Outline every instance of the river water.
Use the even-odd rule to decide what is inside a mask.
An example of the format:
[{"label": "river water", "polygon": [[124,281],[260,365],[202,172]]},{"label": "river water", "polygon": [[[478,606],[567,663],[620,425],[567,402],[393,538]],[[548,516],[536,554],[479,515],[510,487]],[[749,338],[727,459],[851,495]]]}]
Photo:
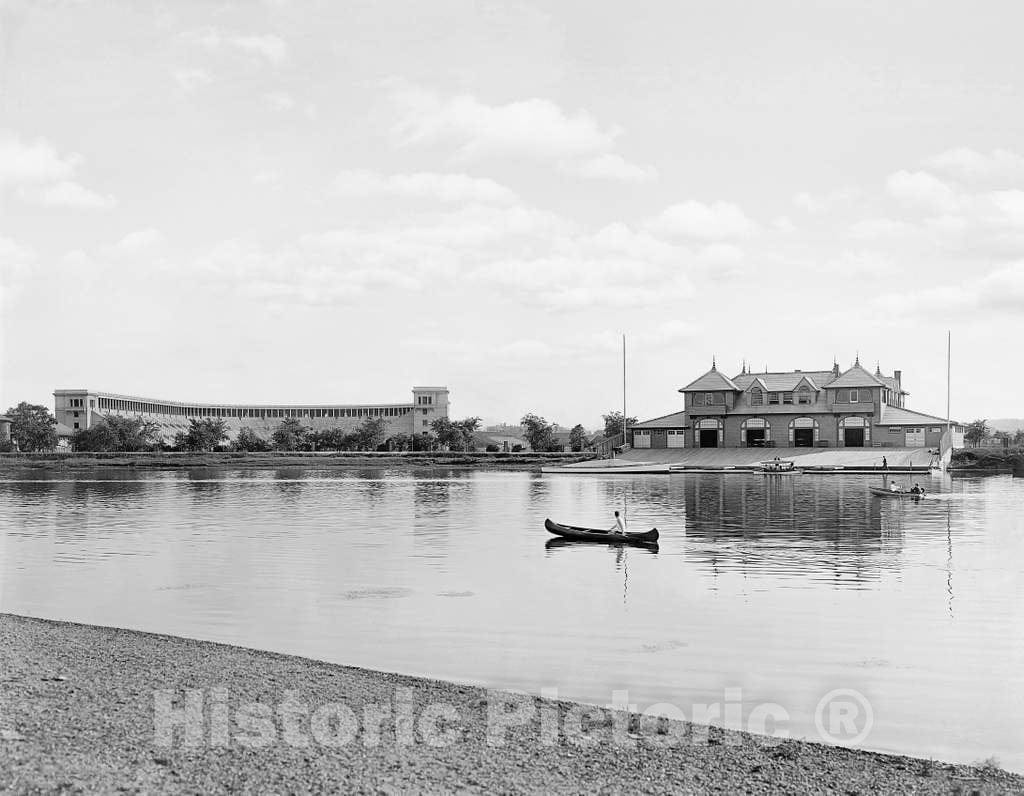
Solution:
[{"label": "river water", "polygon": [[[0,475],[0,611],[160,632],[291,653],[341,663],[606,704],[622,689],[632,704],[722,724],[951,761],[974,762],[995,756],[1002,766],[1024,772],[1024,478],[927,478],[928,497],[919,503],[872,497],[867,489],[879,479],[860,476],[565,476],[512,472],[280,469],[143,472],[99,469],[75,474],[7,471]],[[631,528],[660,528],[658,551],[548,542],[544,518],[607,528],[613,509],[625,507]]]}]

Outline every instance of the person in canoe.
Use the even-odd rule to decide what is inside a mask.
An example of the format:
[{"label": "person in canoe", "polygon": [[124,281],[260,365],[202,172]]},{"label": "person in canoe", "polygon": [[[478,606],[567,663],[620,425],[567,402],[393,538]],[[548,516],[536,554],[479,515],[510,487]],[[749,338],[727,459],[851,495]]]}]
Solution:
[{"label": "person in canoe", "polygon": [[890,492],[896,493],[900,493],[904,490],[894,481],[889,482],[889,488]]},{"label": "person in canoe", "polygon": [[919,483],[915,483],[913,487],[910,489],[910,493],[916,495],[924,495],[924,489],[920,487]]},{"label": "person in canoe", "polygon": [[620,514],[620,512],[616,510],[614,513],[615,524],[609,530],[610,533],[618,533],[616,534],[626,535],[627,531],[625,520]]}]

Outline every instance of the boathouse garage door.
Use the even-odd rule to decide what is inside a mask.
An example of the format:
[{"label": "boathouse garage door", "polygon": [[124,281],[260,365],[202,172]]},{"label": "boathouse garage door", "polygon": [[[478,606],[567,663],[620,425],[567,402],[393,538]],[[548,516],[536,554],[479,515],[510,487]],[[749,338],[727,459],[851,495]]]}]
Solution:
[{"label": "boathouse garage door", "polygon": [[814,441],[814,428],[796,428],[794,431],[794,447],[813,447]]},{"label": "boathouse garage door", "polygon": [[844,428],[844,447],[864,447],[865,441],[863,428]]},{"label": "boathouse garage door", "polygon": [[842,438],[842,442],[845,447],[866,447],[870,440],[870,434],[868,424],[863,417],[850,416],[840,421],[840,429]]},{"label": "boathouse garage door", "polygon": [[702,419],[697,426],[697,441],[700,448],[714,448],[719,446],[721,431],[721,422],[715,419]]}]

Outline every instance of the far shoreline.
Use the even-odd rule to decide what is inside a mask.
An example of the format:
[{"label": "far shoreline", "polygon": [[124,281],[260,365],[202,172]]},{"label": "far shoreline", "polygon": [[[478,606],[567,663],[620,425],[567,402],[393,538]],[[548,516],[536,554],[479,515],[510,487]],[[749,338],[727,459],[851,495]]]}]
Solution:
[{"label": "far shoreline", "polygon": [[103,453],[73,452],[19,453],[0,453],[0,470],[18,468],[44,470],[86,469],[99,467],[161,469],[223,468],[270,469],[289,467],[334,468],[439,468],[495,470],[534,470],[546,465],[561,465],[593,459],[595,455],[583,453],[505,453],[441,451],[437,452],[352,452],[348,451],[306,452],[213,452],[207,453],[151,452],[119,452]]},{"label": "far shoreline", "polygon": [[[999,769],[993,762],[969,766],[662,720],[645,723],[638,717],[569,702],[514,695],[456,683],[337,665],[305,658],[171,636],[5,614],[0,618],[0,790],[30,792],[62,789],[190,792],[343,790],[351,792],[665,792],[824,792],[1007,793],[1024,791],[1024,776]],[[366,717],[380,706],[396,708],[377,736],[352,734],[341,744],[338,727],[315,723],[324,710]],[[524,710],[522,719],[499,728],[504,743],[493,744],[494,702]],[[254,718],[251,706],[279,706],[278,713],[264,714],[263,744],[251,744],[256,725],[241,725],[239,709]],[[448,720],[423,722],[432,705],[444,706]],[[631,745],[603,742],[618,727]],[[294,699],[302,710],[285,718],[284,706]],[[402,726],[404,699],[416,720]],[[554,716],[555,741],[540,721]],[[195,733],[188,737],[183,726],[190,721]],[[568,728],[578,725],[580,734],[569,737]],[[371,725],[355,723],[362,733]]]}]

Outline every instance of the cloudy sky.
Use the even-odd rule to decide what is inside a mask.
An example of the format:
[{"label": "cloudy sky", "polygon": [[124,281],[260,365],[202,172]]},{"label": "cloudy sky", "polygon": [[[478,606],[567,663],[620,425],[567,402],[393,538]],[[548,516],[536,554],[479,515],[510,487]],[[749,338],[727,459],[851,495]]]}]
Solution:
[{"label": "cloudy sky", "polygon": [[412,384],[448,384],[455,415],[512,421],[531,410],[563,424],[598,425],[600,413],[621,405],[620,334],[629,336],[629,413],[649,417],[679,409],[678,388],[707,369],[713,356],[730,375],[747,359],[756,369],[829,368],[833,359],[901,369],[915,409],[945,412],[945,329],[953,331],[955,417],[1024,415],[1024,370],[1019,365],[1024,323],[1024,12],[1018,3],[720,2],[716,3],[276,2],[0,1],[0,405],[26,399],[51,405],[54,387],[85,387],[165,398],[235,402],[360,402],[408,400]]}]

